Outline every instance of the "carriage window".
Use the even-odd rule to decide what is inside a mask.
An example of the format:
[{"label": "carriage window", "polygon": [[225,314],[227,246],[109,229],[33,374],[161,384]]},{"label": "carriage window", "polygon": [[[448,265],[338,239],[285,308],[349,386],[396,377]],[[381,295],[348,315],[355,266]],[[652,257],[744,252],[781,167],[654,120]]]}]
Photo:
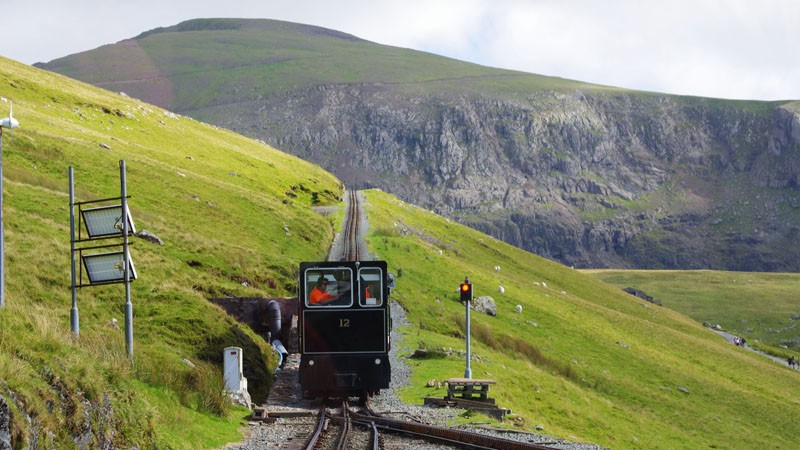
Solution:
[{"label": "carriage window", "polygon": [[307,306],[316,307],[322,307],[351,306],[353,302],[352,287],[352,271],[348,268],[317,268],[306,272],[305,277],[305,288],[306,296],[305,301]]},{"label": "carriage window", "polygon": [[358,271],[359,281],[359,300],[361,306],[372,307],[383,306],[383,293],[382,270],[379,268],[363,268]]}]

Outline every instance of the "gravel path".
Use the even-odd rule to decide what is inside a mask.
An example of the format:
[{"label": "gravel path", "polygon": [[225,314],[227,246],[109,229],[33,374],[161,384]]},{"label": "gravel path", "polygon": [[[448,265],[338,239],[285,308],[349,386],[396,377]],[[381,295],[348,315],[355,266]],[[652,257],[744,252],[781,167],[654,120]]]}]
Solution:
[{"label": "gravel path", "polygon": [[[787,360],[766,353],[753,348],[746,344],[741,347],[766,357],[772,360],[788,367],[789,365]],[[734,346],[734,338],[738,336],[722,330],[718,330],[710,328],[714,332],[723,337],[730,343]]]}]

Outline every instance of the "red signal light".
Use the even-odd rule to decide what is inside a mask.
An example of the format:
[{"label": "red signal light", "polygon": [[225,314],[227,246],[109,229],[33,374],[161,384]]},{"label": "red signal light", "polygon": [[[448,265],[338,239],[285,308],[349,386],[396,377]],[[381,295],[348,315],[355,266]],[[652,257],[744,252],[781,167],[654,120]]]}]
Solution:
[{"label": "red signal light", "polygon": [[460,297],[462,302],[467,301],[471,301],[472,299],[472,287],[471,283],[462,283],[460,286]]}]

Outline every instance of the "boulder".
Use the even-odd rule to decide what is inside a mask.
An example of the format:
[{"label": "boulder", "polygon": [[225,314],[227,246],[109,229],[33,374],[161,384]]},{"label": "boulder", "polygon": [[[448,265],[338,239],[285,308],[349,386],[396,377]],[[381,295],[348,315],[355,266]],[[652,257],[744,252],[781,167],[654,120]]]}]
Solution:
[{"label": "boulder", "polygon": [[149,242],[154,243],[160,246],[163,246],[163,241],[157,236],[151,232],[145,229],[143,229],[135,234],[136,237],[140,238]]},{"label": "boulder", "polygon": [[481,296],[473,301],[473,310],[487,314],[491,316],[496,316],[497,312],[496,304],[493,298],[489,296]]}]

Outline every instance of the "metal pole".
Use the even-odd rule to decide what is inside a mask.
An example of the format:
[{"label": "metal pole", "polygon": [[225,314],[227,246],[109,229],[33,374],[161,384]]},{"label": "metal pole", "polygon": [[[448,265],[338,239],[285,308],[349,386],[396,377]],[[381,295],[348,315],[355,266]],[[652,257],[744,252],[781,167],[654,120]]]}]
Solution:
[{"label": "metal pole", "polygon": [[0,119],[0,308],[4,307],[5,303],[4,295],[5,291],[5,268],[4,245],[4,223],[3,210],[2,157],[2,138],[3,128],[5,127],[10,129],[19,126],[19,123],[13,117],[13,110],[10,110],[9,117],[7,118]]},{"label": "metal pole", "polygon": [[132,359],[134,355],[133,346],[133,307],[131,302],[130,287],[130,281],[128,237],[128,218],[126,183],[126,170],[125,161],[121,159],[120,166],[122,217],[123,247],[123,264],[126,302],[125,307],[125,323],[126,345],[128,356]]},{"label": "metal pole", "polygon": [[3,197],[2,193],[3,189],[2,178],[3,180],[2,171],[2,135],[3,127],[0,125],[0,308],[4,307],[5,303],[4,297],[5,279],[4,274],[5,270],[4,249],[4,232],[3,201]]},{"label": "metal pole", "polygon": [[71,254],[71,276],[72,298],[72,305],[70,317],[71,319],[71,328],[73,335],[77,338],[79,335],[79,315],[77,305],[77,291],[76,272],[75,249],[75,215],[74,211],[75,205],[73,167],[69,166],[69,191],[70,213],[70,232]]},{"label": "metal pole", "polygon": [[[472,379],[472,373],[470,364],[471,362],[470,339],[470,305],[472,298],[471,298],[465,302],[466,314],[466,364],[465,373],[464,377],[468,379]],[[469,283],[468,277],[465,277],[465,283]],[[472,292],[470,289],[470,296],[472,296]]]}]

